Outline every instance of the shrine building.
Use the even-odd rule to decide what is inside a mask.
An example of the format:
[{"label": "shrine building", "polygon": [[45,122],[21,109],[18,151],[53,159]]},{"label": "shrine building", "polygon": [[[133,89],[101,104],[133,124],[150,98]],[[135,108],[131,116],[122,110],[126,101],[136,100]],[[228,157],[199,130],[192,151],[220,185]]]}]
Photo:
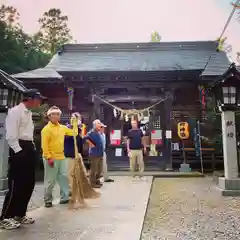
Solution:
[{"label": "shrine building", "polygon": [[[189,123],[190,129],[189,138],[184,140],[188,163],[195,169],[199,169],[199,159],[195,156],[192,129],[197,120],[204,121],[208,110],[206,106],[209,99],[205,96],[205,86],[219,78],[229,68],[230,62],[225,52],[217,51],[217,41],[195,41],[193,42],[127,43],[99,44],[66,44],[50,61],[46,67],[23,73],[15,74],[15,78],[22,80],[27,88],[36,88],[49,99],[49,105],[56,105],[63,110],[63,121],[67,121],[71,111],[79,111],[83,116],[84,121],[90,129],[92,120],[99,118],[107,125],[108,147],[108,159],[109,165],[112,170],[124,169],[128,167],[128,158],[125,149],[126,134],[130,126],[130,121],[133,117],[137,118],[146,136],[145,140],[148,147],[149,155],[145,156],[147,169],[154,170],[178,168],[183,159],[183,155],[181,151],[182,143],[177,134],[177,125],[180,121]],[[221,154],[216,153],[212,145],[203,142],[202,146],[206,159],[206,165],[212,166],[213,157],[220,165],[223,163]],[[73,89],[72,105],[69,110],[70,99],[68,95],[68,89]]]}]

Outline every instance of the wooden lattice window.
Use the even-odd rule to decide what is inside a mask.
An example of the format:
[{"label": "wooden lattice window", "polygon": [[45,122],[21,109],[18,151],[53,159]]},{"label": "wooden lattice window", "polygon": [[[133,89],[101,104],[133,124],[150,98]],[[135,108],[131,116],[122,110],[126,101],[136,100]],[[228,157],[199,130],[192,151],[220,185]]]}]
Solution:
[{"label": "wooden lattice window", "polygon": [[152,124],[154,129],[161,129],[161,123],[160,116],[159,116],[153,120]]}]

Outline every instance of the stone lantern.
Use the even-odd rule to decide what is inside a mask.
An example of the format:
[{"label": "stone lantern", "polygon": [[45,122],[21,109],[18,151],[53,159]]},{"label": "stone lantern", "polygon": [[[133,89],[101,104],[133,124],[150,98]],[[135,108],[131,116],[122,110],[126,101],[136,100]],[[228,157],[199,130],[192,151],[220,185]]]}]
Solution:
[{"label": "stone lantern", "polygon": [[9,152],[8,143],[7,145],[5,134],[5,119],[9,108],[10,108],[17,104],[21,101],[23,96],[23,92],[27,89],[23,86],[22,82],[12,77],[6,73],[4,71],[0,70],[0,195],[3,195],[8,188],[7,179],[8,160]]},{"label": "stone lantern", "polygon": [[216,105],[217,109],[221,114],[222,128],[223,150],[224,160],[224,177],[219,179],[219,187],[221,191],[223,196],[240,196],[240,180],[238,170],[237,150],[236,135],[235,112],[240,109],[240,73],[236,68],[235,64],[231,64],[229,68],[222,76],[219,80],[215,82],[212,88],[214,95]]}]

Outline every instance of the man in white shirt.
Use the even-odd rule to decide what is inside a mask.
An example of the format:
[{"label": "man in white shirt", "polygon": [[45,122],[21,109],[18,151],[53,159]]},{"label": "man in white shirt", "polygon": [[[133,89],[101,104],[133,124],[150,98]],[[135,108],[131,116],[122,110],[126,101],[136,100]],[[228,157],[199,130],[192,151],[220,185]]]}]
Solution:
[{"label": "man in white shirt", "polygon": [[[100,130],[100,134],[102,139],[103,145],[104,154],[103,155],[103,165],[102,163],[103,169],[103,174],[104,182],[114,182],[114,180],[110,178],[109,179],[108,170],[107,163],[106,146],[106,138],[105,131],[106,125],[102,124]],[[96,120],[94,121],[98,121],[100,120]]]},{"label": "man in white shirt", "polygon": [[33,140],[34,126],[30,109],[40,106],[41,101],[43,97],[36,88],[25,91],[23,100],[20,104],[10,109],[9,110],[6,119],[6,139],[10,148],[9,155],[8,184],[9,190],[5,197],[0,222],[0,227],[10,230],[12,229],[19,228],[21,224],[30,224],[34,223],[34,220],[26,216],[27,207],[31,197],[35,184],[35,172],[36,154]]}]

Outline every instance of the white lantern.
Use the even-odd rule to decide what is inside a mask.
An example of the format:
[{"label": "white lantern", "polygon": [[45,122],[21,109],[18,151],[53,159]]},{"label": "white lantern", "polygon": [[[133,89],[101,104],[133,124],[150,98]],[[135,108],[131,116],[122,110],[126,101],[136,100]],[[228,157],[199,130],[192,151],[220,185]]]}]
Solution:
[{"label": "white lantern", "polygon": [[237,96],[236,91],[236,87],[234,86],[223,86],[222,89],[223,100],[223,104],[236,104],[236,98]]},{"label": "white lantern", "polygon": [[235,66],[235,64],[231,64],[231,65],[227,71],[223,74],[222,78],[217,80],[212,88],[212,90],[214,94],[215,99],[215,103],[219,110],[222,111],[226,111],[230,110],[231,111],[235,111],[239,109],[240,105],[240,92],[239,77],[239,73]]}]

